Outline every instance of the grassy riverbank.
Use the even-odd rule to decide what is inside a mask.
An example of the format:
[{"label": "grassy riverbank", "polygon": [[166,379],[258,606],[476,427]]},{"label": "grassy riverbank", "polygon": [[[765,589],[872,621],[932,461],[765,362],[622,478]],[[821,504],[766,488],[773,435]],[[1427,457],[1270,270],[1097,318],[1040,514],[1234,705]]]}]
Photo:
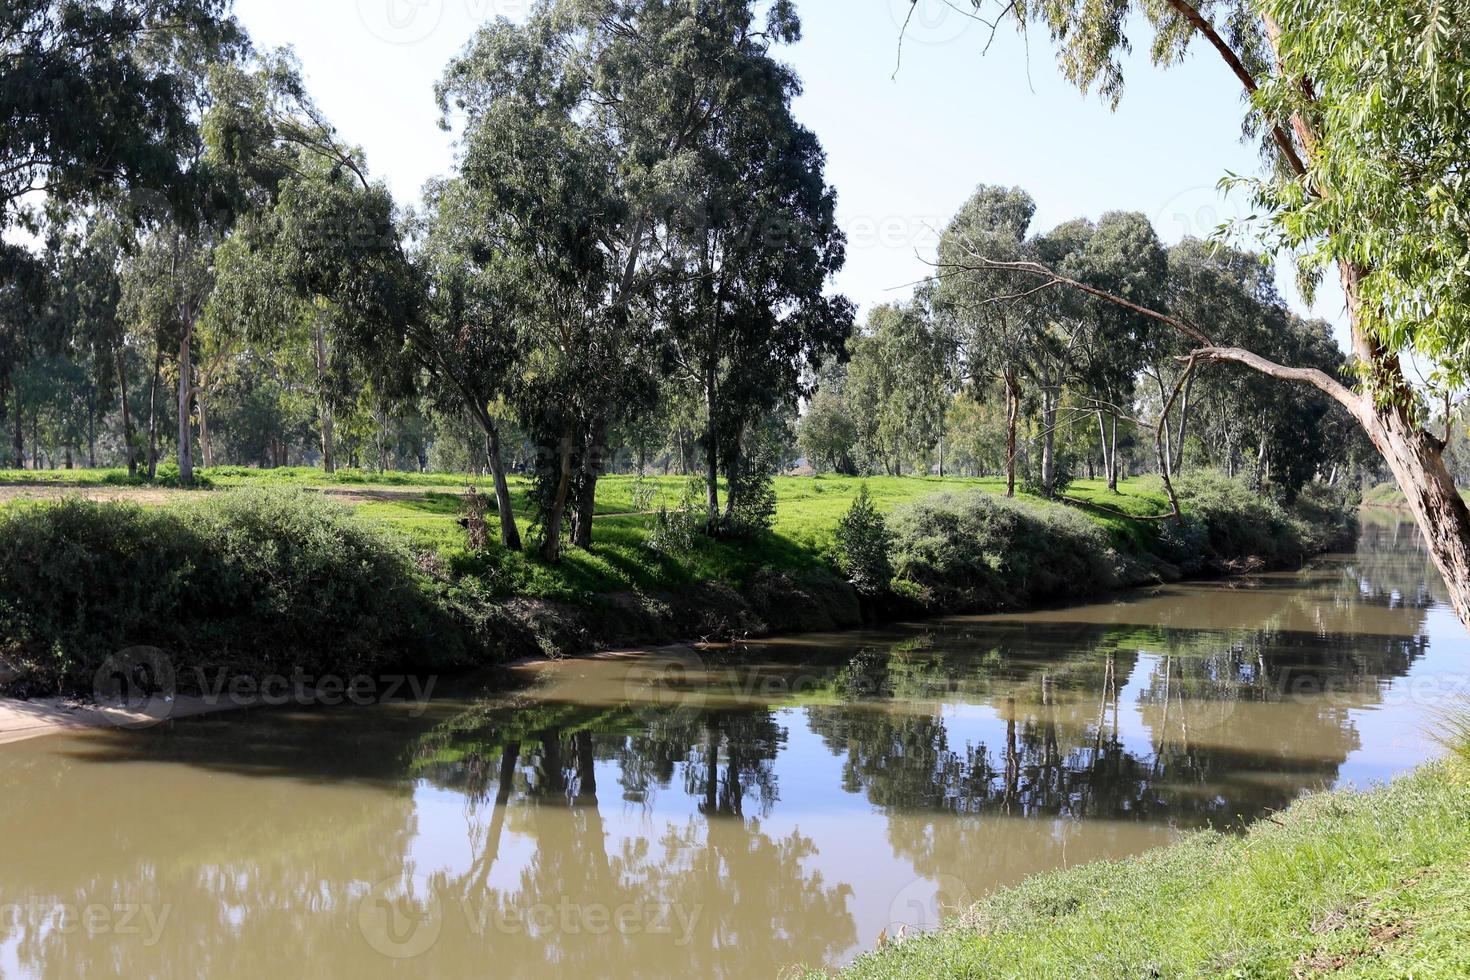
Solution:
[{"label": "grassy riverbank", "polygon": [[939,934],[909,937],[863,958],[844,975],[855,978],[921,977],[1464,977],[1470,972],[1470,771],[1462,751],[1369,793],[1342,792],[1306,797],[1282,813],[1252,826],[1244,835],[1201,833],[1131,860],[1093,864],[1040,875],[983,901]]},{"label": "grassy riverbank", "polygon": [[[453,670],[528,655],[559,655],[622,645],[848,627],[875,613],[923,614],[1006,608],[1092,594],[1143,582],[1295,563],[1338,542],[1348,522],[1342,502],[1305,499],[1289,511],[1231,482],[1204,474],[1180,482],[1187,521],[1160,520],[1167,502],[1156,480],[1131,481],[1115,494],[1099,482],[1074,485],[1065,501],[1004,500],[999,480],[896,478],[784,478],[777,480],[777,514],[772,532],[750,539],[712,540],[696,532],[684,478],[609,478],[600,483],[594,546],[554,565],[495,546],[472,552],[461,527],[463,476],[218,469],[205,473],[206,491],[130,487],[124,473],[0,473],[0,616],[0,683],[35,692],[88,690],[95,670],[115,651],[143,644],[167,650],[180,664],[247,674],[287,671]],[[891,525],[892,587],[861,598],[842,576],[834,531],[864,485]],[[531,531],[524,484],[515,486],[522,531]]]}]

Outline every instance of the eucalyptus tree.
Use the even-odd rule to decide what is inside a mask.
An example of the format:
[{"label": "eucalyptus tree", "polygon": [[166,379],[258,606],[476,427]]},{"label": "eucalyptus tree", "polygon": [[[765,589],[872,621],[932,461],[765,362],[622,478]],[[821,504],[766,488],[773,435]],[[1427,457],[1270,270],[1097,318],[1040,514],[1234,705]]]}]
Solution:
[{"label": "eucalyptus tree", "polygon": [[186,180],[186,152],[196,139],[196,122],[189,108],[189,74],[203,52],[211,58],[241,49],[245,38],[229,14],[231,0],[116,0],[103,4],[74,0],[9,0],[0,11],[0,230],[35,222],[37,197],[43,195],[51,205],[78,203],[128,191],[172,192]]},{"label": "eucalyptus tree", "polygon": [[126,235],[115,220],[104,214],[95,214],[87,225],[55,244],[55,274],[50,316],[56,321],[67,360],[78,368],[76,379],[81,388],[73,396],[84,407],[88,466],[96,466],[97,422],[116,397],[121,409],[122,441],[130,476],[136,473],[131,411],[127,403],[125,329],[120,310],[122,287],[119,270]]},{"label": "eucalyptus tree", "polygon": [[426,191],[425,214],[419,219],[417,263],[423,278],[426,297],[421,328],[409,342],[429,370],[437,402],[456,405],[479,425],[494,486],[503,546],[519,551],[522,544],[512,505],[502,442],[505,411],[519,377],[520,331],[524,329],[533,297],[526,294],[515,255],[496,237],[504,229],[499,215],[486,207],[485,196],[475,194],[460,180],[433,182]]},{"label": "eucalyptus tree", "polygon": [[[1470,2],[1463,0],[1162,0],[996,0],[995,9],[1021,27],[1043,26],[1058,44],[1060,65],[1068,80],[1116,105],[1123,93],[1122,59],[1140,28],[1151,32],[1154,63],[1169,66],[1204,44],[1247,96],[1245,131],[1260,137],[1270,165],[1261,178],[1246,181],[1264,215],[1268,248],[1295,256],[1307,286],[1334,270],[1344,290],[1359,381],[1356,389],[1319,368],[1277,362],[1255,350],[1217,343],[1204,328],[1153,309],[1149,313],[1187,337],[1195,363],[1236,363],[1277,379],[1310,385],[1341,404],[1368,434],[1404,492],[1460,619],[1470,626],[1470,513],[1444,462],[1444,440],[1429,428],[1426,400],[1405,375],[1402,359],[1409,354],[1431,370],[1430,383],[1441,390],[1462,387],[1470,377],[1470,360],[1462,355],[1470,340],[1470,269],[1465,262],[1464,160],[1470,159],[1470,117],[1462,107],[1470,73]],[[1054,269],[1036,268],[1028,279],[1058,281]],[[1239,133],[1240,119],[1221,119],[1222,128]],[[987,0],[970,0],[979,11],[990,6]]]},{"label": "eucalyptus tree", "polygon": [[[0,241],[0,424],[12,437],[11,463],[16,469],[24,466],[23,414],[21,394],[14,368],[43,344],[44,311],[51,285],[46,266],[34,254],[19,246]],[[11,424],[5,427],[8,415]]]},{"label": "eucalyptus tree", "polygon": [[[1042,290],[1003,300],[1016,307],[1029,325],[1016,359],[1040,397],[1040,443],[1039,490],[1050,497],[1061,490],[1057,444],[1058,429],[1064,425],[1063,398],[1067,390],[1084,387],[1085,352],[1097,336],[1096,325],[1086,298],[1063,290]],[[1095,234],[1096,226],[1088,219],[1073,219],[1025,242],[1025,254],[1052,267],[1073,268],[1080,264]]]},{"label": "eucalyptus tree", "polygon": [[[120,0],[103,4],[72,0],[15,0],[0,9],[0,233],[19,227],[39,231],[41,201],[53,215],[124,197],[143,196],[182,205],[193,182],[198,132],[193,102],[200,64],[237,55],[247,42],[229,13],[230,0]],[[16,359],[0,359],[0,392],[7,388]]]},{"label": "eucalyptus tree", "polygon": [[168,220],[146,236],[134,254],[130,255],[123,266],[120,311],[131,330],[152,341],[153,371],[149,392],[148,477],[155,478],[159,457],[161,410],[158,399],[163,380],[162,369],[170,351],[174,351],[177,380],[178,465],[180,482],[186,485],[192,480],[192,434],[191,411],[193,388],[192,354],[195,332],[214,284],[213,250],[218,239],[212,229],[199,226],[190,228]]},{"label": "eucalyptus tree", "polygon": [[219,336],[242,336],[307,349],[314,377],[321,456],[327,473],[336,469],[336,414],[362,384],[362,367],[385,364],[344,339],[358,329],[345,307],[347,295],[360,286],[350,274],[361,269],[356,254],[386,252],[402,266],[402,251],[392,222],[393,204],[385,189],[371,181],[361,152],[345,145],[305,89],[298,64],[288,50],[259,55],[249,69],[221,68],[213,77],[217,100],[205,120],[210,160],[227,176],[229,195],[238,218],[220,254],[221,282],[210,316]]},{"label": "eucalyptus tree", "polygon": [[941,437],[944,411],[947,406],[947,352],[925,305],[921,302],[883,304],[870,311],[865,328],[849,340],[849,361],[843,392],[865,463],[881,466],[888,475],[899,475],[905,463],[915,463],[927,473],[935,446]]},{"label": "eucalyptus tree", "polygon": [[[748,7],[732,3],[692,22],[700,48],[723,52],[722,101],[740,110],[728,111],[689,140],[691,150],[671,175],[667,191],[672,202],[655,227],[655,308],[677,384],[687,388],[703,405],[706,497],[710,530],[730,525],[753,475],[741,452],[746,431],[766,414],[806,393],[802,377],[841,349],[851,331],[852,307],[844,298],[824,295],[826,286],[845,261],[845,238],[835,222],[835,191],[824,182],[824,154],[816,136],[793,119],[790,105],[800,86],[792,70],[771,58],[772,45],[797,38],[800,25],[791,11],[780,11],[763,32],[755,33]],[[719,510],[719,474],[725,472],[729,489],[723,520]]]},{"label": "eucalyptus tree", "polygon": [[1014,496],[1016,481],[1017,436],[1022,404],[1021,374],[1025,351],[1035,336],[1035,324],[1018,303],[1003,301],[1013,290],[1014,282],[1005,272],[970,268],[973,254],[995,257],[997,261],[1020,261],[1025,253],[1026,238],[1035,212],[1035,201],[1021,188],[980,185],[942,232],[936,268],[938,283],[935,300],[951,323],[959,361],[959,377],[977,395],[986,391],[990,378],[999,378],[1006,402],[1006,456],[1007,496]]},{"label": "eucalyptus tree", "polygon": [[656,246],[709,134],[755,106],[745,99],[754,80],[746,77],[771,42],[794,39],[796,21],[789,1],[769,5],[764,31],[754,22],[751,0],[714,0],[696,5],[670,0],[541,0],[522,26],[500,21],[485,27],[448,69],[438,91],[444,118],[465,124],[459,164],[464,181],[507,218],[507,245],[520,256],[537,315],[525,336],[525,383],[519,385],[521,415],[545,450],[538,463],[536,489],[545,558],[557,560],[570,504],[574,545],[591,542],[592,503],[609,426],[657,398],[658,361],[654,337]]},{"label": "eucalyptus tree", "polygon": [[858,471],[854,456],[858,438],[856,425],[841,388],[824,383],[817,388],[807,404],[798,426],[798,445],[815,471],[825,470],[845,475],[856,475]]},{"label": "eucalyptus tree", "polygon": [[[1151,320],[1125,308],[1084,296],[1083,305],[1089,327],[1078,352],[1079,394],[1097,418],[1102,459],[1108,486],[1116,493],[1119,476],[1118,435],[1120,417],[1132,416],[1136,378],[1150,369],[1146,352],[1155,327]],[[1156,303],[1162,295],[1167,274],[1167,256],[1152,226],[1142,214],[1110,211],[1101,217],[1081,250],[1066,261],[1066,269],[1079,279],[1137,303]],[[1163,377],[1167,367],[1161,363],[1151,365],[1154,376]],[[1182,443],[1188,400],[1181,414],[1179,439]]]}]

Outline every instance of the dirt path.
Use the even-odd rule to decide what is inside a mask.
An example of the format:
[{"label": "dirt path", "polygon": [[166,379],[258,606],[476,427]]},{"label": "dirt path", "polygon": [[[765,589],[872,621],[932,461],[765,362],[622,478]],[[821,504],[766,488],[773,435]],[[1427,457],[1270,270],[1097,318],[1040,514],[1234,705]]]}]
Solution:
[{"label": "dirt path", "polygon": [[[15,500],[56,500],[70,497],[102,502],[125,501],[147,506],[160,506],[189,499],[202,492],[168,488],[140,486],[76,485],[56,484],[0,484],[0,504]],[[307,488],[349,505],[379,502],[416,502],[425,500],[435,491],[355,488],[331,486]]]},{"label": "dirt path", "polygon": [[153,487],[55,485],[51,484],[0,484],[0,504],[16,500],[53,500],[71,497],[96,501],[127,501],[147,506],[158,506],[185,499],[191,495],[191,491]]}]

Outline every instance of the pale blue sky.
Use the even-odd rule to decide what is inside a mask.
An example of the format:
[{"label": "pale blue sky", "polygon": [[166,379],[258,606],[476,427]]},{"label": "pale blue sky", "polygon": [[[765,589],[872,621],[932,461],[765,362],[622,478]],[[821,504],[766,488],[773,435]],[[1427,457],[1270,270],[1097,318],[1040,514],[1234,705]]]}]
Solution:
[{"label": "pale blue sky", "polygon": [[[899,29],[909,0],[797,0],[806,38],[781,54],[802,76],[806,91],[796,106],[799,118],[819,135],[829,155],[828,178],[838,189],[841,221],[850,238],[849,261],[836,286],[865,307],[908,294],[902,286],[924,275],[935,229],[953,213],[977,183],[1019,184],[1038,200],[1037,228],[1117,209],[1145,212],[1166,240],[1209,233],[1222,219],[1249,214],[1248,203],[1222,199],[1215,186],[1227,170],[1254,174],[1259,167],[1255,148],[1238,141],[1243,109],[1238,86],[1212,52],[1202,51],[1164,73],[1148,64],[1146,34],[1134,34],[1140,53],[1126,66],[1127,89],[1116,114],[1094,97],[1085,98],[1060,77],[1048,39],[1033,35],[1028,47],[1008,25],[982,58],[989,30],[936,0],[927,0],[931,16],[912,22],[897,75]],[[437,126],[432,85],[479,24],[498,15],[521,19],[531,4],[523,0],[237,0],[237,13],[260,45],[293,44],[303,64],[311,91],[347,140],[364,146],[373,172],[387,179],[401,203],[414,203],[425,180],[452,168],[453,142]],[[1278,275],[1284,292],[1299,310],[1343,325],[1341,293],[1326,288],[1310,312],[1297,299],[1288,267]]]}]

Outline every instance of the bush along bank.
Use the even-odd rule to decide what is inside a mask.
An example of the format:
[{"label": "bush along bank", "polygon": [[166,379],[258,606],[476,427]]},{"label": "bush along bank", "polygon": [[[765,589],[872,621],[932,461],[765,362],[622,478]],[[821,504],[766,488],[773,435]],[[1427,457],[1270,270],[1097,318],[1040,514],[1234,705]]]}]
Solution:
[{"label": "bush along bank", "polygon": [[[1294,567],[1325,551],[1350,546],[1357,531],[1351,502],[1320,488],[1302,495],[1289,507],[1261,495],[1242,483],[1213,473],[1199,473],[1175,480],[1183,517],[1122,518],[1098,502],[1064,506],[982,493],[940,494],[898,507],[877,529],[870,526],[861,545],[848,546],[839,534],[839,552],[864,556],[871,567],[877,554],[891,571],[887,588],[870,597],[869,606],[933,614],[996,611],[1102,594],[1111,590],[1180,579]],[[854,582],[877,573],[851,572]]]},{"label": "bush along bank", "polygon": [[287,488],[230,490],[162,509],[69,500],[0,510],[0,693],[90,695],[111,656],[136,647],[158,648],[172,660],[180,693],[192,693],[199,677],[370,676],[390,671],[453,672],[528,657],[554,657],[635,645],[841,629],[888,615],[991,611],[1080,597],[1151,581],[1297,563],[1350,537],[1351,518],[1344,502],[1313,498],[1286,509],[1218,476],[1179,480],[1185,521],[1117,518],[1100,506],[1009,500],[978,490],[923,498],[882,516],[864,491],[836,530],[830,552],[793,567],[767,567],[759,542],[750,545],[751,562],[722,580],[700,581],[658,592],[628,591],[553,599],[498,595],[481,576],[460,573],[436,551],[415,550],[399,535],[309,491]]}]

